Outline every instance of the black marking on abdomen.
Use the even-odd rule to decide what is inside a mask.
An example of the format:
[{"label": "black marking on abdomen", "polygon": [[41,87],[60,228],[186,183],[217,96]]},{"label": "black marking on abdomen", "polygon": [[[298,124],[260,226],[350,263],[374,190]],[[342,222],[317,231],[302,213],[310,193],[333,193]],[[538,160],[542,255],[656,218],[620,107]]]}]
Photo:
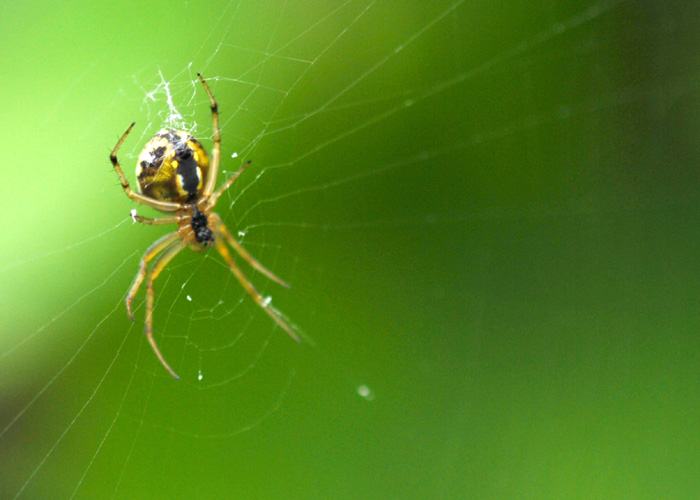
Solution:
[{"label": "black marking on abdomen", "polygon": [[186,193],[187,192],[190,197],[194,197],[197,193],[200,181],[197,171],[198,165],[193,156],[191,149],[184,147],[183,149],[177,152],[178,166],[176,171],[177,175],[181,176],[182,183],[182,187]]}]

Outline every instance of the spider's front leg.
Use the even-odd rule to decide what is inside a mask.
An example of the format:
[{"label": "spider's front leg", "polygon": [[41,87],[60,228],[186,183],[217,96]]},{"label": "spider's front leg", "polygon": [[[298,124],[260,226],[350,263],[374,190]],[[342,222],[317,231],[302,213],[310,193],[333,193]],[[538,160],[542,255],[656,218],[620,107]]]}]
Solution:
[{"label": "spider's front leg", "polygon": [[213,139],[214,143],[212,150],[210,171],[204,185],[203,192],[204,197],[209,198],[213,193],[219,169],[221,150],[221,136],[219,124],[218,106],[214,97],[207,83],[199,72],[198,76],[209,98],[212,116]]},{"label": "spider's front leg", "polygon": [[180,208],[180,204],[170,201],[157,200],[136,192],[132,190],[128,181],[120,165],[117,154],[119,150],[134,126],[136,122],[132,122],[115,146],[110,155],[110,160],[119,177],[122,188],[128,197],[137,202],[151,207],[158,210],[168,212],[173,212]]},{"label": "spider's front leg", "polygon": [[213,208],[216,204],[219,198],[234,182],[245,170],[251,163],[251,160],[249,160],[242,166],[231,176],[212,194],[209,200],[210,206]]},{"label": "spider's front leg", "polygon": [[182,221],[183,217],[179,216],[164,217],[152,218],[144,217],[137,214],[135,208],[131,214],[132,219],[137,222],[149,225],[157,225],[178,224]]}]

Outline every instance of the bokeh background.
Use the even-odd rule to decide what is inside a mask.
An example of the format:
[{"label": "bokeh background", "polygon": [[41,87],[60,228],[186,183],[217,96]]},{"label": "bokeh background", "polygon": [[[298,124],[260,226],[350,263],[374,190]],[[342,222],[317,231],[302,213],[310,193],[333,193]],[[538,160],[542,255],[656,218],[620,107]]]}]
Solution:
[{"label": "bokeh background", "polygon": [[[700,490],[699,142],[700,126],[700,8],[691,2],[615,1],[480,2],[450,1],[247,1],[115,2],[102,5],[82,1],[5,5],[0,9],[1,172],[0,319],[0,498],[484,499],[695,498]],[[158,279],[155,336],[182,381],[169,378],[143,339],[143,297],[139,296],[136,323],[129,322],[122,303],[142,253],[166,228],[133,225],[128,211],[156,215],[126,199],[107,157],[129,122],[138,122],[119,156],[130,179],[140,148],[162,125],[179,123],[210,145],[211,129],[206,98],[195,78],[199,70],[208,78],[221,108],[224,152],[220,182],[249,157],[255,163],[220,202],[218,211],[257,258],[293,285],[287,291],[248,270],[255,284],[314,341],[297,346],[252,303],[214,253],[183,252]]]}]

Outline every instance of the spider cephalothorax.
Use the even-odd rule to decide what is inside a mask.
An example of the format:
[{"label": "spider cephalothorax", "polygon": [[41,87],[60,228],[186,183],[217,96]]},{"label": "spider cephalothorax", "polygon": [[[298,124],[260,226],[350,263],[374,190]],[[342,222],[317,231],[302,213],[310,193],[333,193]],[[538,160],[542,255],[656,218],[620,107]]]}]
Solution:
[{"label": "spider cephalothorax", "polygon": [[[154,281],[171,259],[187,246],[195,250],[202,250],[210,245],[215,247],[246,291],[294,340],[301,341],[295,331],[275,308],[263,298],[235,263],[226,245],[230,245],[250,266],[285,287],[290,286],[265,268],[244,249],[233,237],[217,214],[212,212],[220,195],[229,188],[250,163],[246,163],[214,191],[219,166],[221,143],[217,104],[205,80],[198,74],[211,104],[214,139],[211,162],[202,144],[184,130],[162,129],[146,144],[137,162],[136,175],[141,193],[133,192],[117,158],[118,151],[133,127],[133,122],[117,143],[109,157],[120,179],[124,191],[132,200],[172,215],[158,218],[149,218],[133,215],[136,221],[152,225],[177,224],[178,229],[162,237],[152,244],[141,259],[139,271],[126,298],[127,311],[133,322],[132,303],[143,280],[147,278],[146,313],[145,334],[159,360],[174,378],[179,378],[163,357],[154,340],[152,330],[152,319],[154,296]],[[148,263],[155,259],[153,264],[148,271]]]},{"label": "spider cephalothorax", "polygon": [[213,243],[214,239],[212,231],[208,226],[208,219],[204,212],[201,212],[196,205],[193,205],[193,213],[190,225],[194,233],[194,236],[197,242],[203,246],[207,246]]}]

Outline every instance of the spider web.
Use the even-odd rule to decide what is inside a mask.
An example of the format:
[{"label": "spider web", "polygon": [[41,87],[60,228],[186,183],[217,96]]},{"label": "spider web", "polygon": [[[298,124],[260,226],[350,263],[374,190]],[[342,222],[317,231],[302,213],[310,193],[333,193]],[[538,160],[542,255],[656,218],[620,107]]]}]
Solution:
[{"label": "spider web", "polygon": [[[591,369],[578,355],[588,349],[613,366],[592,369],[601,378],[619,369],[613,383],[627,390],[640,347],[634,334],[610,340],[614,347],[601,347],[572,336],[556,356],[547,350],[558,341],[542,333],[542,324],[576,326],[591,322],[584,309],[603,288],[566,268],[580,291],[570,303],[554,297],[558,279],[541,277],[561,259],[583,261],[601,277],[607,268],[577,248],[590,242],[612,253],[619,223],[692,208],[697,181],[679,171],[652,193],[659,180],[651,168],[628,184],[628,166],[641,158],[614,145],[622,121],[643,135],[644,110],[669,110],[697,91],[697,74],[680,63],[649,73],[637,69],[646,64],[620,48],[654,42],[665,48],[646,56],[655,62],[697,28],[694,15],[641,3],[610,0],[499,5],[461,1],[383,2],[372,0],[321,2],[273,1],[264,7],[230,0],[217,5],[189,2],[164,11],[152,6],[122,12],[123,46],[111,47],[91,24],[81,27],[95,38],[76,72],[48,103],[28,130],[43,141],[33,178],[37,203],[25,216],[41,239],[27,241],[26,224],[9,223],[8,240],[0,273],[7,285],[1,343],[0,496],[4,498],[416,498],[512,497],[539,491],[538,498],[577,497],[567,486],[598,470],[595,459],[566,471],[547,488],[520,469],[552,460],[535,428],[530,442],[519,440],[542,416],[522,402],[540,394],[521,381],[535,370],[550,370],[571,386],[581,383],[565,362]],[[219,184],[250,158],[252,164],[215,207],[231,231],[259,261],[292,286],[287,290],[242,264],[243,270],[270,304],[296,324],[306,340],[298,346],[250,299],[217,253],[182,251],[157,279],[154,327],[158,347],[183,380],[172,381],[143,338],[143,290],[136,300],[136,322],[127,319],[123,301],[144,249],[169,228],[133,224],[128,211],[154,217],[158,214],[126,199],[106,156],[130,121],[138,122],[118,156],[129,180],[141,147],[163,126],[189,131],[211,150],[211,115],[197,72],[204,74],[219,104],[223,145]],[[556,383],[543,396],[562,401],[550,430],[567,438],[580,403],[603,413],[596,398],[572,400]],[[547,300],[536,320],[517,291],[534,289]],[[628,483],[602,477],[601,496],[637,491]],[[634,263],[628,269],[621,294],[636,288]],[[56,134],[68,116],[75,117],[74,134]],[[69,176],[58,202],[53,181]],[[5,197],[5,214],[26,203]],[[8,186],[26,183],[8,168]],[[689,353],[697,352],[697,342],[681,337]],[[106,14],[94,12],[94,26],[102,26]],[[531,243],[524,234],[540,234],[544,243]],[[41,79],[35,72],[27,85],[36,90]],[[685,141],[674,149],[693,154]],[[612,444],[608,460],[618,463]]]}]

